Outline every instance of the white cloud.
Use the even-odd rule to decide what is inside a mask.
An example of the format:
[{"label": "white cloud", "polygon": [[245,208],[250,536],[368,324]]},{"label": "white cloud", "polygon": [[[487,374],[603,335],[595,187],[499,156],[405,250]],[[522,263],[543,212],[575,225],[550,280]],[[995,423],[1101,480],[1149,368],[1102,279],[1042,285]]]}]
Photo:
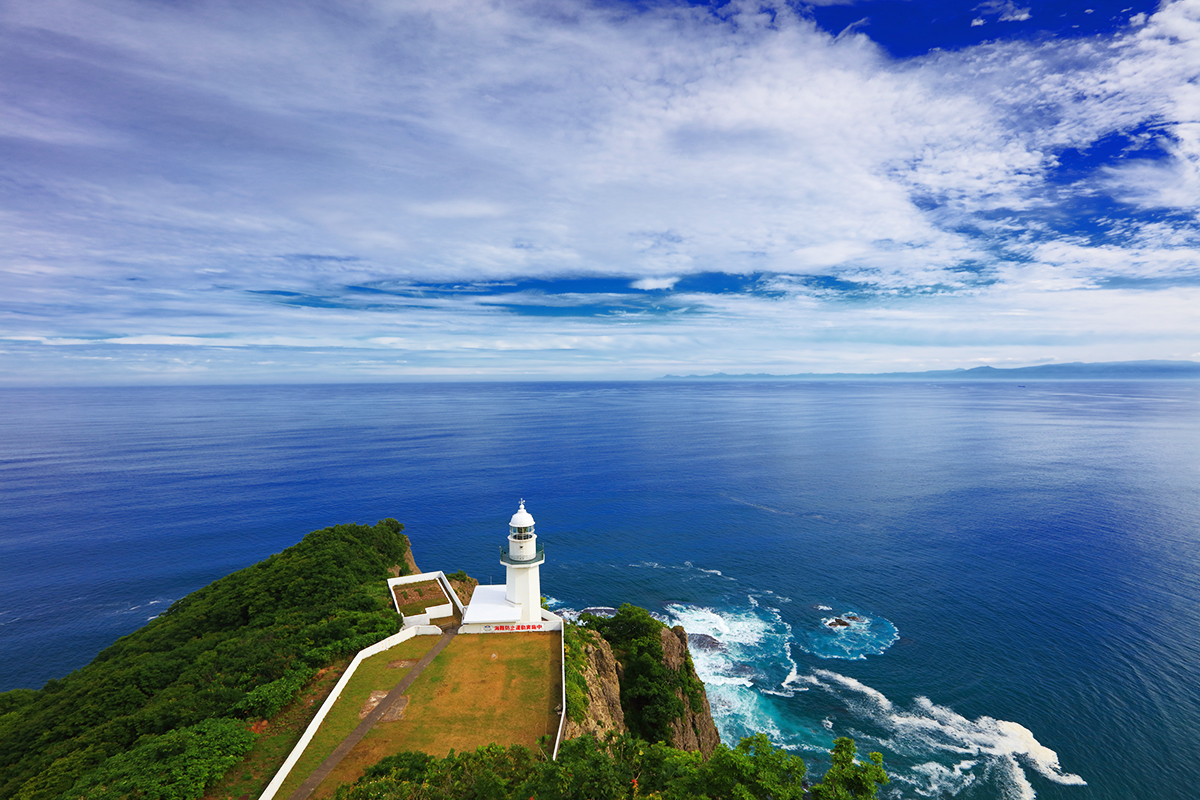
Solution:
[{"label": "white cloud", "polygon": [[645,291],[655,290],[672,289],[681,278],[677,277],[643,278],[633,282],[630,287]]},{"label": "white cloud", "polygon": [[[1200,214],[1200,1],[1177,0],[1110,38],[998,42],[897,62],[873,43],[867,27],[832,36],[781,4],[768,15],[755,3],[731,3],[716,17],[706,8],[671,5],[637,14],[583,3],[365,2],[331,11],[318,5],[149,5],[133,1],[26,0],[0,9],[0,28],[15,60],[0,125],[16,148],[4,163],[12,180],[0,193],[0,220],[11,234],[0,247],[5,332],[50,341],[120,340],[125,346],[336,346],[446,352],[531,342],[596,358],[624,347],[658,353],[656,362],[706,353],[770,353],[772,359],[824,345],[844,348],[959,336],[983,299],[1104,295],[1126,305],[1105,309],[1141,331],[1147,294],[1102,288],[1112,280],[1191,280],[1196,232],[1179,221],[1111,222],[1125,237],[1098,244],[1053,233],[1046,219],[1073,214],[1071,203],[1106,194],[1137,208]],[[773,274],[784,299],[694,294],[688,314],[652,320],[632,314],[588,321],[510,316],[475,298],[415,297],[387,312],[345,302],[346,286],[610,275],[639,290],[672,289],[684,274]],[[1165,157],[1131,156],[1067,185],[1050,180],[1061,153],[1132,131],[1158,138]],[[867,309],[826,305],[834,290],[814,287],[813,277],[829,277],[881,296]],[[1047,342],[1068,340],[1071,318],[1087,330],[1094,304],[1072,301],[1075,315],[1038,312]],[[894,301],[908,292],[929,292],[933,309],[896,324]],[[972,23],[1028,20],[1030,8],[990,1]],[[797,331],[792,343],[766,346],[780,329]],[[999,344],[1017,347],[999,323],[989,330]],[[262,291],[301,293],[295,306]],[[551,300],[505,295],[516,306]]]},{"label": "white cloud", "polygon": [[985,15],[996,15],[999,21],[1025,21],[1031,18],[1031,7],[1020,8],[1010,0],[989,0],[975,8]]}]

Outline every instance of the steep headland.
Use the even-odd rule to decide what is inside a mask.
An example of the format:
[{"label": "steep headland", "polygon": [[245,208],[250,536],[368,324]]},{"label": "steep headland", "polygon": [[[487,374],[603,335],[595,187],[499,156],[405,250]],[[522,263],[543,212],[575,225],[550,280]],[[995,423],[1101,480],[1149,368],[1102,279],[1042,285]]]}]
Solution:
[{"label": "steep headland", "polygon": [[[312,532],[296,545],[188,595],[143,628],[115,642],[87,666],[38,689],[0,693],[0,799],[49,800],[126,798],[189,800],[203,796],[256,796],[280,765],[354,653],[396,632],[399,622],[385,583],[388,576],[411,574],[416,568],[402,524],[389,518],[374,525],[341,525]],[[643,610],[624,605],[612,620],[594,619],[568,631],[568,653],[575,652],[567,688],[583,686],[583,712],[571,715],[567,737],[635,736],[708,756],[720,745],[702,685],[694,673],[683,629],[668,629]],[[476,582],[461,572],[449,575],[453,589],[467,599]]]},{"label": "steep headland", "polygon": [[567,628],[567,719],[566,738],[627,732],[647,741],[660,741],[682,750],[711,755],[720,742],[703,683],[696,674],[687,645],[687,633],[682,627],[668,628],[644,610],[625,603],[611,618],[583,614],[580,628]]},{"label": "steep headland", "polygon": [[[349,655],[397,631],[397,616],[387,593],[386,578],[397,569],[404,575],[409,544],[400,522],[389,518],[374,525],[340,525],[312,532],[299,543],[252,566],[218,580],[174,603],[166,612],[101,652],[90,664],[37,690],[17,690],[0,694],[0,798],[19,797],[26,800],[86,797],[196,797],[266,738],[276,735],[275,719],[315,683],[330,687],[330,667],[336,671]],[[299,731],[283,734],[294,743]]]}]

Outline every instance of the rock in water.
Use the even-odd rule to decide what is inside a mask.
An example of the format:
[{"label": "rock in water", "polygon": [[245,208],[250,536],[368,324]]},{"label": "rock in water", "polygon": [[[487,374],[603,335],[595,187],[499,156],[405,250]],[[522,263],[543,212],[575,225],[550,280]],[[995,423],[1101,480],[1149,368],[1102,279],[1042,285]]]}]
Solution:
[{"label": "rock in water", "polygon": [[719,640],[709,634],[699,633],[691,633],[687,635],[689,647],[696,650],[722,652],[727,649]]}]

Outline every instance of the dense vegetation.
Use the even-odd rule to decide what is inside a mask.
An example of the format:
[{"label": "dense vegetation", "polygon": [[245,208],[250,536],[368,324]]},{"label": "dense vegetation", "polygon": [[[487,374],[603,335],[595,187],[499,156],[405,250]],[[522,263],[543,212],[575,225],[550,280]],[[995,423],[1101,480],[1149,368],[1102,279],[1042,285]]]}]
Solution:
[{"label": "dense vegetation", "polygon": [[[670,670],[663,662],[662,634],[665,626],[644,609],[623,603],[614,616],[607,618],[586,614],[581,617],[581,625],[600,634],[611,646],[624,671],[620,681],[620,695],[627,729],[635,736],[646,741],[672,743],[671,722],[684,716],[686,709],[680,696],[687,698],[692,711],[699,713],[703,708],[703,685],[696,676],[689,654],[677,671]],[[568,677],[568,691],[572,688]]]},{"label": "dense vegetation", "polygon": [[866,762],[856,760],[856,748],[853,740],[845,736],[835,739],[835,746],[832,752],[832,765],[820,784],[813,787],[812,796],[814,800],[855,800],[875,797],[877,784],[888,784],[888,779],[882,763],[882,755],[877,752],[870,753]]},{"label": "dense vegetation", "polygon": [[584,672],[587,664],[586,646],[596,634],[568,623],[564,623],[564,636],[566,713],[569,719],[578,724],[584,721],[588,708],[587,684]]},{"label": "dense vegetation", "polygon": [[221,579],[173,604],[167,612],[100,653],[91,664],[37,690],[17,690],[0,694],[0,797],[24,800],[124,797],[181,800],[196,797],[249,749],[253,736],[245,723],[275,714],[324,666],[397,631],[398,623],[384,584],[390,567],[403,564],[408,542],[398,521],[386,518],[374,526],[340,525],[311,533],[298,544],[255,565]]},{"label": "dense vegetation", "polygon": [[[626,734],[601,741],[589,735],[565,742],[555,762],[520,746],[489,745],[470,753],[451,754],[441,759],[420,753],[403,753],[386,758],[368,770],[356,785],[339,787],[335,800],[555,800],[613,800],[642,797],[669,800],[799,800],[804,796],[806,768],[802,759],[772,745],[763,733],[745,739],[734,749],[722,745],[705,761],[699,753],[680,751],[660,742],[651,744]],[[869,800],[876,797],[877,784],[888,782],[875,752],[867,765],[855,763],[853,740],[838,739],[834,750],[835,768],[847,754],[850,760],[810,789],[818,800]]]}]

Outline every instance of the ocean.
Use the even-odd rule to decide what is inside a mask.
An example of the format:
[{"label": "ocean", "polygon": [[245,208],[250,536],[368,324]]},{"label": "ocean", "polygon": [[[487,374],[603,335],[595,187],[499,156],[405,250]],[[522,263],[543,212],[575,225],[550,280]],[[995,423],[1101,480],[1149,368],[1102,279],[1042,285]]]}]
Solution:
[{"label": "ocean", "polygon": [[405,524],[421,568],[467,571],[486,583],[504,580],[496,552],[523,497],[546,550],[542,589],[561,612],[634,602],[704,638],[694,654],[725,743],[757,730],[804,757],[819,776],[834,736],[853,735],[862,751],[880,750],[892,780],[880,796],[892,798],[1194,798],[1200,790],[1200,389],[1200,382],[920,383],[916,382],[538,383],[0,390],[0,689],[38,686],[88,663],[96,653],[196,588],[291,545],[314,528],[395,517]]}]

